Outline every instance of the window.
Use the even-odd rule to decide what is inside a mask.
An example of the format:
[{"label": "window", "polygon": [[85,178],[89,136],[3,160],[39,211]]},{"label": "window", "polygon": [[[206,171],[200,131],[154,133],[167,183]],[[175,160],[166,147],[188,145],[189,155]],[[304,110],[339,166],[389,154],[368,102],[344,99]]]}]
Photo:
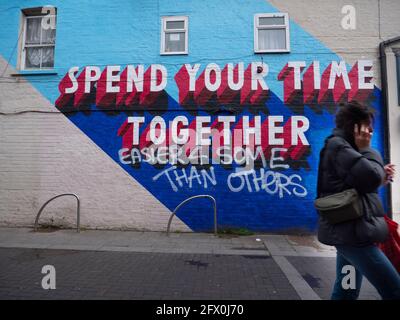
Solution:
[{"label": "window", "polygon": [[290,52],[289,25],[289,19],[287,13],[272,13],[270,14],[256,14],[254,20],[254,50],[256,53],[279,52]]},{"label": "window", "polygon": [[41,7],[37,8],[27,9],[22,10],[22,49],[20,57],[20,68],[23,70],[35,70],[50,69],[54,68],[55,36],[56,38],[56,8],[52,7]]},{"label": "window", "polygon": [[172,54],[188,54],[188,17],[184,16],[173,16],[171,17],[162,17],[161,42],[161,54],[165,55]]}]

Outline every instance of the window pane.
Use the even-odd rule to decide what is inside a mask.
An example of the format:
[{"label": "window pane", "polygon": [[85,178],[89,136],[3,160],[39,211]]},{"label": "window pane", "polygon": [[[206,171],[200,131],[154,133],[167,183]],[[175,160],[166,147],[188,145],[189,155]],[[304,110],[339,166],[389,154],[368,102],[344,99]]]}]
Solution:
[{"label": "window pane", "polygon": [[184,52],[185,50],[185,34],[184,32],[180,32],[178,33],[166,33],[165,36],[165,51],[168,52]]},{"label": "window pane", "polygon": [[267,30],[259,30],[258,33],[258,42],[259,50],[280,49],[286,49],[286,30],[284,29],[269,29]]},{"label": "window pane", "polygon": [[55,42],[56,28],[52,29],[50,25],[46,24],[46,27],[49,29],[44,29],[42,26],[42,44],[54,44]]},{"label": "window pane", "polygon": [[284,25],[285,23],[284,17],[260,17],[259,20],[259,25]]},{"label": "window pane", "polygon": [[166,24],[166,29],[184,29],[184,21],[167,21]]},{"label": "window pane", "polygon": [[25,21],[27,21],[26,38],[25,43],[28,44],[40,44],[40,39],[41,23],[41,19],[40,17],[38,18],[30,18]]},{"label": "window pane", "polygon": [[53,68],[54,66],[54,47],[46,47],[42,48],[42,68]]},{"label": "window pane", "polygon": [[25,67],[28,68],[40,68],[41,52],[41,48],[26,48],[26,52]]}]

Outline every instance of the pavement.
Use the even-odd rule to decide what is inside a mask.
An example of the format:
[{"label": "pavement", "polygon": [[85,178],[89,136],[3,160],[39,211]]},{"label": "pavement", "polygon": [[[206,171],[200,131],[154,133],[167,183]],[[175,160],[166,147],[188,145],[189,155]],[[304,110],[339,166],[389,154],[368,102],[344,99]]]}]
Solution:
[{"label": "pavement", "polygon": [[[262,234],[248,236],[218,235],[203,233],[172,233],[168,236],[163,232],[151,232],[83,230],[79,233],[74,230],[41,230],[35,232],[30,228],[4,228],[0,229],[0,299],[7,300],[32,299],[69,299],[178,300],[325,300],[329,299],[335,276],[335,262],[336,250],[332,247],[323,245],[312,235],[305,236]],[[55,289],[43,289],[42,281],[47,274],[41,270],[47,264],[55,267]],[[364,277],[360,297],[364,300],[380,300],[379,294]]]}]

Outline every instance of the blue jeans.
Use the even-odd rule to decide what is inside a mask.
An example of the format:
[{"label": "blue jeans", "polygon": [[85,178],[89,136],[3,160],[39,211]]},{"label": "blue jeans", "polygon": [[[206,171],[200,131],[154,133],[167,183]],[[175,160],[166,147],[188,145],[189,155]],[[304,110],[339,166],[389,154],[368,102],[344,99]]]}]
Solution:
[{"label": "blue jeans", "polygon": [[[336,272],[336,279],[331,298],[333,300],[354,300],[358,298],[362,282],[362,278],[364,275],[375,288],[383,299],[400,299],[400,275],[384,254],[378,247],[373,245],[364,247],[356,247],[345,245],[336,246],[337,251]],[[354,266],[355,272],[355,285],[348,288],[350,283],[349,278],[350,272],[342,267],[347,266]]]}]

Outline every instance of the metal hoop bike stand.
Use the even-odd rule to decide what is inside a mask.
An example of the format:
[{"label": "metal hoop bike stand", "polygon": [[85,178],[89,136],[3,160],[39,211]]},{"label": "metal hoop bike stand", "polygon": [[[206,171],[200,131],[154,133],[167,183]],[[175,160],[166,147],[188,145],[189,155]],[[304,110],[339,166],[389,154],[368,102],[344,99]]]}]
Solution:
[{"label": "metal hoop bike stand", "polygon": [[61,194],[54,197],[47,201],[40,209],[37,215],[35,220],[34,231],[37,231],[38,225],[38,221],[41,214],[44,208],[53,200],[60,197],[65,196],[72,196],[76,198],[77,202],[77,231],[79,234],[80,230],[80,201],[79,197],[75,194],[65,193],[67,194]]},{"label": "metal hoop bike stand", "polygon": [[217,207],[215,198],[209,195],[196,195],[185,200],[178,205],[174,210],[169,219],[167,229],[167,236],[169,236],[170,230],[170,226],[173,218],[176,214],[177,210],[185,204],[190,201],[197,198],[208,198],[212,200],[214,209],[214,234],[216,237],[217,233]]}]

